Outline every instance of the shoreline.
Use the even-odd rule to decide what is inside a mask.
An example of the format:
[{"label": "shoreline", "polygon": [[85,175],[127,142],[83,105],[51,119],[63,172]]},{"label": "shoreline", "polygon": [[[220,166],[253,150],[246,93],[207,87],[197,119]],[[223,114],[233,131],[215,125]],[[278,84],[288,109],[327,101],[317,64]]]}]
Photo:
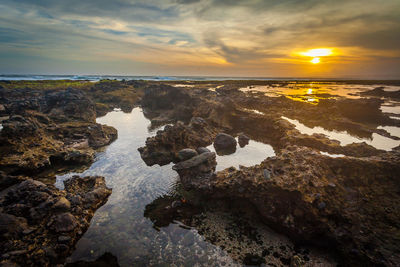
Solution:
[{"label": "shoreline", "polygon": [[[218,133],[223,132],[236,136],[241,132],[245,132],[251,140],[271,144],[278,156],[265,159],[260,165],[232,170],[227,169],[207,176],[203,182],[191,180],[199,175],[199,169],[190,167],[187,173],[179,173],[183,186],[195,195],[186,199],[195,207],[199,197],[207,196],[219,199],[229,198],[247,199],[261,214],[261,221],[286,234],[293,240],[313,243],[316,239],[315,234],[323,236],[321,242],[335,247],[340,254],[340,262],[363,263],[378,263],[377,246],[384,246],[388,249],[395,249],[396,243],[373,243],[374,250],[361,247],[369,244],[357,232],[350,232],[356,221],[343,228],[343,237],[334,232],[335,225],[342,220],[352,220],[358,216],[364,216],[367,221],[372,220],[362,231],[375,239],[375,234],[369,231],[375,224],[369,214],[370,210],[382,215],[387,212],[369,201],[364,202],[367,212],[353,210],[337,201],[346,198],[346,184],[351,181],[351,189],[362,195],[352,200],[354,205],[361,205],[358,199],[368,195],[373,195],[373,201],[388,201],[388,197],[381,197],[378,192],[392,192],[390,185],[393,177],[381,182],[376,189],[366,188],[362,182],[374,180],[371,175],[391,177],[384,168],[399,168],[399,146],[388,153],[362,143],[343,146],[323,136],[302,134],[280,116],[289,116],[293,119],[300,119],[307,125],[320,125],[327,128],[343,129],[358,136],[370,136],[375,132],[374,127],[383,124],[399,127],[399,121],[390,118],[379,109],[381,91],[371,91],[375,100],[337,98],[322,100],[316,105],[281,97],[275,98],[256,93],[238,91],[244,84],[256,85],[261,81],[220,81],[215,83],[225,85],[213,91],[208,90],[208,82],[195,82],[193,88],[173,87],[169,85],[179,82],[129,81],[105,81],[87,84],[79,81],[0,82],[2,92],[0,104],[5,107],[0,115],[11,116],[4,122],[0,134],[5,142],[2,149],[10,155],[19,151],[24,151],[25,160],[21,160],[21,154],[0,160],[5,182],[13,179],[17,185],[22,182],[14,174],[39,178],[47,167],[59,166],[64,169],[71,162],[74,167],[89,165],[93,160],[94,148],[107,146],[117,138],[115,129],[97,124],[94,120],[117,107],[127,112],[139,105],[154,125],[173,123],[147,140],[140,152],[143,159],[149,165],[157,164],[178,163],[177,153],[184,148],[196,149],[211,144]],[[43,149],[41,160],[37,152],[27,155],[35,141]],[[348,180],[356,175],[348,166],[365,166],[357,169],[362,181]],[[272,172],[272,180],[265,181],[259,177],[266,168]],[[345,158],[336,158],[315,154],[317,150],[341,155]],[[270,214],[261,205],[279,206],[278,213]],[[318,165],[343,169],[338,173],[318,169]],[[398,259],[384,255],[385,265],[395,263]],[[380,221],[382,229],[378,229],[380,234],[387,230],[386,221]],[[24,254],[14,253],[8,258],[20,260]],[[2,202],[2,212],[5,206],[17,215],[6,202]],[[346,238],[352,239],[348,246],[341,246]],[[386,97],[397,99],[397,95],[384,93]],[[251,193],[258,190],[259,197],[254,199]],[[286,216],[293,217],[290,225],[285,220]],[[397,211],[391,211],[390,215],[395,220]],[[73,247],[77,239],[69,244],[68,251]],[[259,114],[242,108],[260,110]],[[108,196],[104,195],[100,203],[105,203]],[[315,229],[308,228],[316,224],[320,225]],[[43,139],[34,137],[40,135],[47,136]],[[176,136],[185,136],[179,142]],[[51,152],[48,148],[49,143],[53,146]],[[244,254],[237,257],[243,261]],[[67,89],[72,86],[80,86],[74,89]],[[262,82],[270,85],[274,81]],[[51,87],[42,86],[49,82]],[[196,123],[193,118],[201,118]],[[304,173],[310,174],[306,180]],[[397,202],[395,195],[389,194]],[[314,161],[320,162],[313,167]]]}]

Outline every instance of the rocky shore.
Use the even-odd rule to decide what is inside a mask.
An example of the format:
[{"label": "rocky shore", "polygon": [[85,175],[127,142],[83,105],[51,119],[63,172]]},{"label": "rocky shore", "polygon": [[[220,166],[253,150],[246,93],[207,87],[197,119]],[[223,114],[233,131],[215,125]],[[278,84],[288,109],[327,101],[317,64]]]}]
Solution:
[{"label": "rocky shore", "polygon": [[[137,150],[148,166],[174,163],[173,168],[179,176],[179,185],[173,194],[160,197],[147,205],[144,215],[152,221],[156,230],[177,221],[194,228],[210,242],[220,247],[234,259],[247,265],[258,265],[270,262],[277,266],[314,266],[318,264],[333,266],[336,262],[344,266],[399,266],[400,196],[399,192],[400,146],[386,151],[363,142],[344,145],[322,134],[305,135],[285,118],[301,121],[307,127],[319,126],[332,131],[344,131],[361,139],[370,139],[376,134],[396,140],[395,136],[378,126],[400,126],[400,120],[394,119],[379,109],[385,98],[397,99],[398,94],[378,88],[358,94],[362,97],[353,99],[336,96],[323,96],[316,105],[282,96],[272,97],[260,92],[248,92],[238,89],[263,83],[272,86],[285,85],[282,81],[260,81],[197,82],[190,87],[180,87],[171,82],[121,81],[104,80],[96,83],[84,82],[0,82],[0,236],[0,260],[3,265],[52,266],[63,263],[73,250],[76,243],[88,228],[95,211],[106,202],[111,192],[102,176],[74,177],[64,182],[64,190],[54,187],[55,175],[86,168],[94,161],[97,149],[107,146],[117,138],[117,131],[112,127],[96,123],[96,118],[118,107],[127,113],[139,105],[154,127],[166,125]],[[229,155],[248,145],[251,140],[271,145],[276,156],[266,158],[257,166],[230,168],[216,172],[217,156]],[[288,238],[285,244],[274,243],[270,228]],[[105,254],[98,263],[119,265],[113,255]],[[234,224],[239,220],[240,224],[230,227],[226,222]],[[80,266],[97,263],[79,262]],[[334,157],[320,152],[342,155]],[[216,152],[209,151],[212,144]]]},{"label": "rocky shore", "polygon": [[[323,135],[303,135],[280,116],[300,117],[308,124],[343,129],[360,136],[370,135],[374,132],[373,127],[383,123],[399,126],[396,120],[392,120],[379,109],[379,99],[339,99],[320,102],[317,106],[282,98],[272,99],[262,95],[252,96],[233,89],[217,89],[217,94],[191,89],[192,120],[203,121],[203,125],[199,131],[190,127],[191,121],[186,126],[182,122],[157,133],[156,137],[147,139],[146,146],[138,150],[147,164],[166,164],[170,162],[179,162],[172,167],[178,174],[186,195],[185,201],[191,205],[205,207],[210,201],[249,202],[255,208],[263,223],[291,238],[296,244],[308,244],[338,252],[338,261],[345,266],[397,266],[400,262],[397,251],[399,251],[399,195],[400,151],[398,146],[389,152],[379,150],[365,143],[342,146]],[[194,150],[218,142],[217,133],[228,132],[234,136],[243,132],[251,138],[273,145],[277,155],[266,159],[261,164],[252,167],[231,168],[215,173],[215,153],[204,151],[184,160],[179,158],[180,150]],[[165,221],[165,218],[181,218],[185,211],[176,214],[176,209],[164,208],[162,202],[149,206],[148,217],[154,216],[154,222]],[[338,159],[318,153],[324,151],[344,155]],[[168,150],[169,157],[161,157],[158,152]],[[175,199],[164,207],[174,207],[179,199]],[[154,91],[147,103],[158,100]],[[256,109],[257,113],[246,111],[245,109]],[[165,95],[166,91],[161,89],[159,95]],[[180,100],[175,98],[175,105],[179,105]],[[245,255],[238,256],[244,261]],[[157,103],[151,105],[157,107]]]},{"label": "rocky shore", "polygon": [[0,142],[0,257],[2,266],[52,266],[63,263],[72,252],[78,240],[88,228],[95,211],[106,202],[112,190],[106,186],[104,178],[99,176],[83,177],[75,176],[64,182],[65,189],[61,190],[54,187],[55,174],[88,167],[94,161],[96,149],[106,146],[117,138],[117,131],[112,127],[96,123],[96,117],[104,114],[118,106],[128,112],[136,105],[141,93],[140,89],[136,88],[141,83],[115,83],[111,81],[105,81],[94,84],[79,82],[66,87],[67,81],[53,82],[0,82],[0,115],[1,119]]}]

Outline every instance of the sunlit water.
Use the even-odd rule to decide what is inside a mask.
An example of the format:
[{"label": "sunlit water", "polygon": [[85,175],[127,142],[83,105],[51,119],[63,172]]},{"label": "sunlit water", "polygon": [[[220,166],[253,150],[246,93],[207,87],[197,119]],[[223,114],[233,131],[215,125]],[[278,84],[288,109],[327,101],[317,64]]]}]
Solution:
[{"label": "sunlit water", "polygon": [[[259,164],[268,157],[275,156],[274,149],[270,145],[255,141],[250,140],[248,145],[241,148],[238,144],[235,152],[229,155],[225,155],[221,156],[217,154],[216,159],[217,162],[216,171],[224,170],[225,169],[231,167],[239,168],[240,164],[242,166],[249,167],[254,165]],[[206,147],[215,153],[215,149],[213,145]]]},{"label": "sunlit water", "polygon": [[[118,139],[109,146],[105,151],[98,154],[97,159],[89,169],[78,175],[100,175],[106,178],[107,185],[113,189],[112,194],[105,205],[96,211],[88,230],[77,244],[76,250],[71,257],[71,261],[82,260],[92,260],[97,258],[105,252],[109,252],[117,256],[120,266],[172,266],[189,266],[193,265],[212,266],[220,265],[224,262],[228,265],[236,264],[221,249],[207,242],[194,230],[183,229],[177,224],[172,224],[158,231],[153,228],[151,221],[143,216],[145,206],[168,191],[177,178],[177,174],[171,169],[171,165],[147,167],[143,162],[137,149],[145,144],[146,138],[155,134],[154,130],[149,133],[148,129],[150,122],[143,115],[141,109],[136,108],[129,114],[118,111],[111,112],[96,121],[115,127],[118,131]],[[56,185],[62,188],[62,181],[69,178],[72,174],[57,177]]]},{"label": "sunlit water", "polygon": [[[355,137],[349,134],[345,131],[333,131],[327,130],[321,127],[315,127],[311,128],[301,123],[297,120],[292,119],[282,116],[282,118],[286,120],[295,125],[295,128],[301,132],[299,133],[310,135],[315,134],[313,133],[320,134],[324,134],[330,139],[339,141],[341,145],[345,146],[346,145],[354,143],[359,143],[364,142],[378,149],[389,151],[395,147],[400,146],[400,141],[396,140],[374,133],[372,135],[372,139],[366,139]],[[392,127],[397,129],[399,127]]]}]

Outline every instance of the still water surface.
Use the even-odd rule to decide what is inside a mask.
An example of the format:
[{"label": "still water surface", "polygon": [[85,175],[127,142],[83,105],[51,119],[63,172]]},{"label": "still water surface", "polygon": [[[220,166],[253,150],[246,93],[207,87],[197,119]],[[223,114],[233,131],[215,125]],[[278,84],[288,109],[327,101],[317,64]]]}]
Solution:
[{"label": "still water surface", "polygon": [[[224,262],[229,265],[237,265],[226,253],[219,248],[207,242],[193,229],[183,229],[177,224],[171,224],[158,231],[153,228],[151,221],[143,216],[145,206],[158,197],[168,192],[177,179],[177,174],[171,169],[171,165],[148,167],[142,160],[137,148],[143,146],[147,137],[154,135],[157,129],[150,131],[150,121],[144,117],[141,109],[136,108],[130,113],[115,111],[109,113],[105,116],[97,119],[99,123],[115,127],[118,131],[118,139],[97,155],[97,160],[90,168],[79,175],[101,175],[106,177],[107,186],[112,187],[113,191],[107,203],[97,210],[88,230],[77,244],[77,248],[71,257],[71,261],[82,260],[92,260],[97,258],[105,252],[109,252],[116,256],[121,266],[140,266],[151,265],[156,266],[187,265],[217,266]],[[56,185],[62,188],[62,181],[70,177],[75,173],[57,177]]]}]

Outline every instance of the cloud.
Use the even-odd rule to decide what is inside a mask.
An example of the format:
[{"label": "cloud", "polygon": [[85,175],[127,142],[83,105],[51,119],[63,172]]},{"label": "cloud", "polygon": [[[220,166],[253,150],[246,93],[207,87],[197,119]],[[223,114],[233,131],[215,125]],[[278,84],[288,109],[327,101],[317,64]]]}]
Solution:
[{"label": "cloud", "polygon": [[[218,72],[225,75],[243,73],[258,76],[285,76],[306,75],[292,59],[293,51],[305,50],[317,47],[335,47],[341,52],[340,59],[355,64],[368,62],[371,67],[360,71],[365,72],[380,68],[385,64],[392,67],[398,63],[400,70],[400,2],[396,0],[377,1],[349,0],[288,0],[282,1],[250,0],[246,1],[226,0],[118,0],[114,1],[96,0],[79,1],[75,0],[64,1],[58,0],[3,0],[0,6],[2,10],[0,17],[0,50],[15,54],[19,58],[25,56],[33,61],[48,62],[51,67],[57,62],[74,69],[74,65],[80,62],[85,66],[93,66],[88,71],[99,69],[101,64],[111,67],[118,57],[119,67],[126,66],[126,71],[134,73],[143,69],[136,69],[145,65],[147,71],[153,66],[155,70],[162,70],[175,71],[177,75],[184,71],[194,71],[190,74],[211,75]],[[8,57],[0,61],[0,72],[9,71],[10,64],[18,70],[18,64],[12,62],[12,57]],[[330,69],[339,74],[343,72],[339,66]],[[325,75],[335,75],[326,71]],[[387,58],[392,58],[389,65]]]}]

